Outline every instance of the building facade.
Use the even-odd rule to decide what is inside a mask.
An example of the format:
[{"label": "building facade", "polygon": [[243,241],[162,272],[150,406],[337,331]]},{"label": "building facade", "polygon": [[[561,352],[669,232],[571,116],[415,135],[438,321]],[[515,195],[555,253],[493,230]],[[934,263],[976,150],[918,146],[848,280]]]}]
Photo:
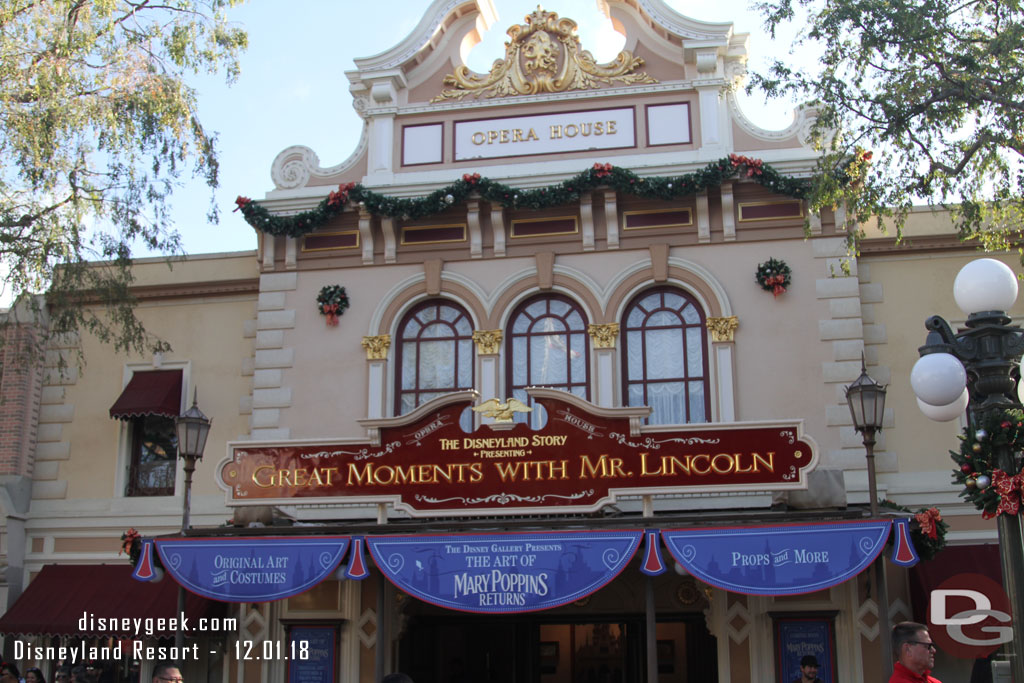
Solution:
[{"label": "building facade", "polygon": [[[402,668],[418,681],[775,680],[796,675],[791,658],[816,653],[827,681],[863,680],[881,675],[883,634],[871,564],[814,559],[830,580],[772,591],[783,574],[744,574],[747,589],[725,590],[726,577],[689,563],[685,534],[698,529],[714,537],[745,532],[753,563],[791,528],[838,531],[870,521],[863,441],[853,428],[844,390],[863,368],[891,389],[878,449],[879,493],[908,508],[940,507],[954,547],[992,546],[996,528],[959,499],[949,477],[958,424],[933,424],[919,413],[907,379],[931,313],[952,315],[951,279],[972,256],[943,214],[914,213],[905,243],[870,232],[856,258],[846,249],[850,226],[841,210],[810,214],[800,186],[817,160],[806,139],[815,112],[802,108],[788,129],[768,132],[741,111],[728,89],[743,75],[749,41],[731,25],[694,22],[654,0],[610,0],[602,5],[626,44],[616,60],[599,65],[575,37],[573,21],[539,9],[509,28],[509,43],[488,74],[470,73],[461,57],[497,19],[488,0],[435,0],[407,39],[346,73],[365,126],[358,148],[341,164],[324,168],[310,148],[288,147],[272,162],[273,190],[238,205],[259,234],[259,251],[137,264],[139,315],[174,351],[151,358],[121,356],[86,336],[53,348],[36,374],[12,373],[5,359],[4,395],[18,382],[23,425],[6,477],[7,653],[15,642],[111,644],[109,628],[64,626],[58,609],[39,627],[14,614],[47,566],[120,563],[121,533],[131,526],[159,549],[148,561],[174,575],[158,583],[173,588],[188,578],[169,560],[182,524],[184,473],[175,455],[174,417],[197,400],[214,424],[191,491],[192,540],[252,557],[260,543],[322,538],[332,562],[302,591],[271,600],[235,598],[219,612],[197,602],[194,613],[232,620],[230,629],[188,634],[203,650],[183,659],[188,679],[377,681],[382,673]],[[610,551],[608,531],[631,537],[614,570],[542,609],[486,610],[446,604],[389,569],[387,543],[409,538],[411,562],[439,581],[452,572],[431,544],[519,546],[558,537],[566,586],[585,570],[587,553]],[[921,577],[887,560],[891,621],[920,617]],[[564,458],[584,458],[597,493],[577,496]],[[317,666],[306,671],[294,643],[317,643]],[[939,654],[940,670],[959,677],[972,663]],[[680,475],[661,486],[641,480],[672,468]],[[466,563],[512,561],[498,550]],[[702,447],[750,433],[729,450]],[[164,631],[134,640],[159,647]],[[192,592],[215,596],[213,578]],[[777,448],[763,429],[790,439]],[[480,484],[492,467],[500,484]]]}]

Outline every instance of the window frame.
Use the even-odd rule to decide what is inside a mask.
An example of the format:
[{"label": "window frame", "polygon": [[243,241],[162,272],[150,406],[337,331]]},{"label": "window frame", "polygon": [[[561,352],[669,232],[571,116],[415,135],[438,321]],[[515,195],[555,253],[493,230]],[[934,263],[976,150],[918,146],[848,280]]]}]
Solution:
[{"label": "window frame", "polygon": [[[567,295],[559,293],[540,293],[527,297],[514,307],[508,317],[504,331],[504,338],[506,347],[505,362],[505,389],[506,397],[513,397],[517,390],[523,390],[530,386],[545,386],[573,393],[571,387],[582,386],[584,390],[584,398],[590,402],[592,393],[591,388],[592,378],[590,342],[588,333],[589,321],[586,310],[576,301]],[[540,336],[546,333],[514,333],[516,320],[532,305],[538,301],[547,301],[547,313],[553,300],[568,304],[570,311],[562,316],[563,320],[573,312],[578,314],[582,322],[582,329],[569,331],[568,335],[580,334],[583,338],[583,360],[584,376],[581,381],[574,379],[571,372],[571,360],[568,364],[566,375],[569,381],[562,384],[549,384],[539,385],[530,381],[529,373],[530,347],[530,336]],[[527,384],[520,386],[514,382],[515,352],[515,340],[519,338],[526,338],[526,352]]]},{"label": "window frame", "polygon": [[[423,403],[419,401],[419,396],[424,393],[454,392],[474,389],[476,380],[476,353],[472,335],[475,328],[473,318],[465,307],[451,299],[441,298],[431,298],[420,302],[408,309],[401,317],[395,329],[395,360],[393,410],[396,417],[407,413],[402,413],[402,398],[411,394],[416,397],[416,404],[409,412]],[[448,389],[425,389],[420,386],[419,367],[417,363],[417,375],[414,389],[403,389],[405,350],[407,339],[403,334],[410,321],[423,311],[433,307],[447,306],[457,311],[469,324],[470,331],[468,336],[459,336],[455,328],[458,318],[452,322],[445,321],[438,316],[431,324],[448,324],[456,334],[450,337],[423,337],[422,332],[430,325],[423,325],[416,336],[417,350],[422,340],[451,341],[455,346],[455,387]],[[465,387],[458,387],[459,365],[459,344],[463,341],[469,342],[469,385]]]},{"label": "window frame", "polygon": [[154,418],[164,420],[171,423],[172,431],[174,427],[174,420],[165,416],[152,416],[133,417],[129,424],[130,440],[130,450],[128,456],[128,470],[124,493],[125,497],[135,498],[161,496],[175,496],[177,472],[177,441],[175,437],[175,454],[172,460],[175,475],[169,487],[143,487],[138,485],[138,479],[141,462],[143,438],[146,432],[145,425],[147,418]]},{"label": "window frame", "polygon": [[[684,384],[684,422],[660,423],[655,424],[701,424],[713,421],[712,411],[710,354],[711,346],[708,341],[707,314],[699,299],[683,288],[669,285],[663,285],[642,290],[630,298],[623,309],[620,326],[621,332],[620,376],[622,406],[630,406],[630,389],[640,384],[643,388],[644,405],[650,405],[648,398],[649,385],[676,382]],[[689,384],[698,380],[688,374],[678,377],[653,380],[647,379],[647,346],[644,342],[647,329],[677,329],[682,331],[683,343],[683,371],[688,373],[689,364],[686,355],[685,339],[687,329],[698,329],[701,342],[703,396],[704,422],[690,421],[691,407]],[[648,328],[646,323],[651,314],[647,314],[641,327],[629,327],[629,319],[632,312],[645,298],[655,294],[660,295],[673,294],[684,299],[686,304],[676,310],[665,306],[663,298],[657,310],[673,310],[679,318],[680,326],[656,326]],[[635,380],[630,377],[629,340],[630,332],[640,331],[642,337],[641,364],[643,379]],[[681,314],[687,305],[692,305],[700,317],[699,324],[686,323]],[[649,417],[644,420],[644,424],[651,424]]]}]

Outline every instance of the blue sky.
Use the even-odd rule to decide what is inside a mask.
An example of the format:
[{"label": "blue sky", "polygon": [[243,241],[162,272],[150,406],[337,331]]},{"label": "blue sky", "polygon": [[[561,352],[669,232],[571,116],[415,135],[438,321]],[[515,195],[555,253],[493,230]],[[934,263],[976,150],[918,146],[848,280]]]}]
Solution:
[{"label": "blue sky", "polygon": [[[232,10],[229,17],[248,31],[250,46],[241,59],[242,74],[235,84],[228,88],[220,76],[194,81],[200,96],[200,116],[208,130],[216,131],[219,139],[221,184],[215,195],[221,213],[220,224],[208,225],[209,189],[201,183],[190,183],[174,194],[174,217],[186,252],[194,254],[255,249],[255,232],[233,211],[235,197],[242,194],[257,200],[273,187],[269,169],[278,152],[297,143],[314,149],[323,167],[335,165],[348,158],[358,141],[363,121],[353,111],[345,71],[354,69],[353,59],[377,54],[392,47],[412,31],[428,4],[427,0],[378,0],[374,2],[355,2],[351,0],[252,0]],[[789,49],[789,38],[773,42],[763,31],[761,17],[748,8],[748,0],[667,0],[667,4],[680,13],[704,21],[734,21],[737,32],[751,33],[751,66],[756,69],[771,55],[785,56]],[[606,23],[594,0],[546,0],[543,7],[578,21],[582,45],[602,61],[611,59],[620,46],[613,46],[613,53],[603,55],[600,48],[609,44]],[[470,55],[469,68],[486,72],[494,59],[504,56],[505,30],[536,8],[538,0],[494,0],[500,18]],[[785,127],[790,119],[790,105],[766,106],[762,98],[746,102],[745,111],[771,128]]]}]

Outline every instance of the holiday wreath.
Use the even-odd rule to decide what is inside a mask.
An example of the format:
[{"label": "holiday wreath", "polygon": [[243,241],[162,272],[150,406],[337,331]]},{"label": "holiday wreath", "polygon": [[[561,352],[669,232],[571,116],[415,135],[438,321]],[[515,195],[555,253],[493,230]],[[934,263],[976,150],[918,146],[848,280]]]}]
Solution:
[{"label": "holiday wreath", "polygon": [[[911,527],[911,540],[918,556],[922,560],[932,560],[946,545],[946,535],[948,531],[948,524],[942,520],[942,516],[936,507],[920,508],[917,513],[912,513],[914,523]],[[889,500],[883,500],[880,504],[886,508],[908,513],[912,512],[909,508],[897,504]]]},{"label": "holiday wreath", "polygon": [[[1021,470],[1021,452],[1024,447],[1024,412],[1017,410],[991,413],[982,418],[979,424],[967,426],[959,437],[961,441],[959,451],[949,451],[957,467],[953,471],[954,481],[964,486],[960,496],[972,502],[982,513],[983,517],[990,519],[1000,514],[1017,515],[1021,513],[1022,491],[1024,484],[1024,474]],[[997,449],[1008,446],[1013,454],[1013,465],[1011,473],[999,468],[995,456]]]},{"label": "holiday wreath", "polygon": [[317,303],[320,314],[327,316],[327,324],[331,326],[338,326],[338,316],[339,318],[349,306],[349,300],[347,296],[345,288],[339,285],[330,285],[322,288],[317,297]]},{"label": "holiday wreath", "polygon": [[767,261],[758,265],[755,277],[757,282],[764,290],[773,292],[774,298],[785,292],[787,287],[791,285],[791,269],[784,261],[772,258]]}]

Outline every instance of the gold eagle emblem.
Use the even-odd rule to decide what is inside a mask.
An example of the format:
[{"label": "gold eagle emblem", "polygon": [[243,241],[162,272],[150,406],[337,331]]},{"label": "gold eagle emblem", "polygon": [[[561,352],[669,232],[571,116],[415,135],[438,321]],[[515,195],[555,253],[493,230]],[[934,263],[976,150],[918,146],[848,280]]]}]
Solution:
[{"label": "gold eagle emblem", "polygon": [[482,413],[484,417],[490,418],[494,419],[496,423],[512,423],[514,418],[514,413],[517,412],[527,413],[532,411],[531,407],[514,398],[507,398],[503,404],[499,399],[492,398],[471,409],[475,412]]}]

